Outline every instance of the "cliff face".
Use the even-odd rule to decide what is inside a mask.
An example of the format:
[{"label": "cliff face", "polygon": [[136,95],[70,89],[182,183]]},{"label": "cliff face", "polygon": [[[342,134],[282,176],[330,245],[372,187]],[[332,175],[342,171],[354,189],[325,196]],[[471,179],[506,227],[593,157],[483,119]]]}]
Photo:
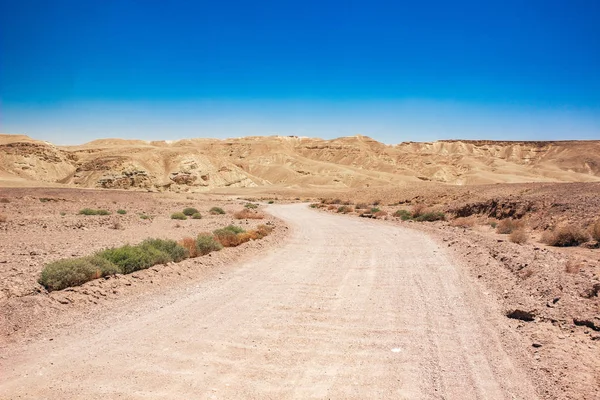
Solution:
[{"label": "cliff face", "polygon": [[427,143],[408,142],[390,147],[362,135],[331,140],[291,137],[250,137],[223,140],[205,139],[191,139],[172,142],[163,141],[153,142],[105,139],[78,146],[60,147],[18,135],[0,135],[0,179],[53,183],[83,187],[187,191],[202,191],[226,186],[243,187],[269,185],[301,187],[327,186],[334,187],[364,187],[414,181],[434,181],[452,184],[474,184],[504,182],[573,182],[600,181],[600,141],[532,142],[442,141]]}]

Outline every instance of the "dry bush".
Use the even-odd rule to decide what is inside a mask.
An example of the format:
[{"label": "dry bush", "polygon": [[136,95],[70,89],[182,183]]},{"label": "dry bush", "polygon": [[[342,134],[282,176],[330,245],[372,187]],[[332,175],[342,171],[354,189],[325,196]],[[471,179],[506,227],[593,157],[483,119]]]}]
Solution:
[{"label": "dry bush", "polygon": [[576,260],[568,260],[565,266],[565,272],[574,274],[579,273],[579,272],[583,266],[583,265],[580,261]]},{"label": "dry bush", "polygon": [[10,200],[7,198],[4,197],[0,198],[0,203],[10,203]]},{"label": "dry bush", "polygon": [[327,208],[327,210],[335,210],[336,208],[336,206],[334,205],[329,205]]},{"label": "dry bush", "polygon": [[117,230],[121,230],[123,229],[122,224],[118,221],[113,221],[109,227],[111,229]]},{"label": "dry bush", "polygon": [[463,217],[455,218],[454,220],[450,221],[450,226],[456,227],[469,228],[473,227],[476,223],[476,219],[473,215],[468,217]]},{"label": "dry bush", "polygon": [[600,220],[597,220],[590,228],[590,234],[593,239],[600,242]]},{"label": "dry bush", "polygon": [[8,219],[6,215],[2,214],[0,214],[0,223],[4,223],[7,222]]},{"label": "dry bush", "polygon": [[187,249],[191,258],[197,257],[199,255],[196,246],[196,241],[194,238],[190,237],[184,237],[179,243],[183,248]]},{"label": "dry bush", "polygon": [[521,244],[525,244],[528,240],[528,236],[526,232],[522,229],[517,229],[515,230],[514,230],[510,233],[509,240],[514,243]]},{"label": "dry bush", "polygon": [[376,212],[373,214],[376,218],[381,218],[386,216],[389,214],[385,211],[381,210]]},{"label": "dry bush", "polygon": [[252,210],[247,208],[245,208],[233,214],[234,218],[239,219],[262,219],[264,218],[264,214]]},{"label": "dry bush", "polygon": [[355,209],[367,209],[370,207],[367,204],[363,203],[358,203],[355,205]]},{"label": "dry bush", "polygon": [[523,227],[523,222],[521,221],[517,221],[510,219],[506,219],[502,220],[498,223],[496,228],[496,232],[500,234],[509,234],[516,230],[522,229]]},{"label": "dry bush", "polygon": [[412,206],[412,217],[415,218],[419,217],[420,215],[424,213],[426,206],[423,204],[414,204],[416,205]]},{"label": "dry bush", "polygon": [[589,237],[583,229],[572,225],[564,225],[555,228],[551,231],[544,232],[542,236],[542,242],[551,246],[562,247],[577,246],[588,241]]},{"label": "dry bush", "polygon": [[340,206],[337,211],[338,213],[342,213],[346,214],[352,212],[353,210],[353,208],[346,205],[342,205],[344,206]]}]

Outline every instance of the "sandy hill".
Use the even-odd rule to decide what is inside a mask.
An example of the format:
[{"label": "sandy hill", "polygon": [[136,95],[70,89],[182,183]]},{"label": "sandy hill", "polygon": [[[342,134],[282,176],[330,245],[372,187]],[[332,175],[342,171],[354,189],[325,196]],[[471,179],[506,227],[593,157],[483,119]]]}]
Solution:
[{"label": "sandy hill", "polygon": [[295,137],[248,137],[222,140],[210,139],[190,139],[175,141],[153,141],[110,139],[96,140],[80,146],[58,146],[21,135],[0,135],[0,180],[8,184],[61,184],[70,186],[110,188],[136,188],[152,190],[199,191],[227,187],[275,186],[293,188],[358,188],[427,181],[464,185],[506,182],[577,182],[600,181],[600,141],[522,142],[468,141],[406,142],[391,147],[364,136],[345,137],[331,140]]}]

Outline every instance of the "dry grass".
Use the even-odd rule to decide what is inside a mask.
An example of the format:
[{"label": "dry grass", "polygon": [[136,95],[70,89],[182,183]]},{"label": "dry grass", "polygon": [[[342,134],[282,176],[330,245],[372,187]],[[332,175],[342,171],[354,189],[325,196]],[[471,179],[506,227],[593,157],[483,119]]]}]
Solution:
[{"label": "dry grass", "polygon": [[456,218],[453,220],[449,222],[450,226],[457,227],[465,228],[469,228],[473,227],[476,223],[476,219],[473,215],[468,217],[462,217]]},{"label": "dry grass", "polygon": [[343,205],[338,208],[337,212],[340,213],[346,214],[352,212],[353,210],[353,208],[346,205]]},{"label": "dry grass", "polygon": [[245,208],[233,214],[233,215],[235,219],[263,219],[265,215],[261,213],[247,208]]},{"label": "dry grass", "polygon": [[590,234],[593,239],[600,242],[600,220],[599,218],[590,228]]},{"label": "dry grass", "polygon": [[122,224],[118,221],[113,221],[109,227],[111,229],[117,230],[121,230],[123,229]]},{"label": "dry grass", "polygon": [[389,214],[385,211],[381,210],[376,212],[373,214],[376,218],[382,218],[388,215]]},{"label": "dry grass", "polygon": [[423,204],[417,204],[413,206],[412,207],[412,217],[415,218],[419,217],[421,215],[425,212],[426,206]]},{"label": "dry grass", "polygon": [[514,230],[510,233],[509,240],[514,243],[521,244],[527,243],[527,242],[529,238],[527,233],[522,229],[517,229],[515,230]]},{"label": "dry grass", "polygon": [[0,223],[4,223],[7,222],[8,219],[6,215],[2,214],[0,214]]},{"label": "dry grass", "polygon": [[196,246],[196,239],[195,239],[191,237],[184,237],[179,243],[182,247],[188,250],[190,258],[194,258],[199,256]]},{"label": "dry grass", "polygon": [[355,206],[356,211],[357,210],[362,209],[367,209],[370,207],[365,203],[357,203]]},{"label": "dry grass", "polygon": [[329,205],[327,208],[327,210],[335,210],[337,207],[334,205]]},{"label": "dry grass", "polygon": [[565,266],[565,272],[568,273],[574,274],[579,273],[579,272],[583,266],[583,265],[580,261],[576,260],[568,260]]},{"label": "dry grass", "polygon": [[551,231],[544,232],[541,238],[542,242],[551,246],[562,247],[577,246],[589,240],[589,236],[584,230],[579,227],[571,225],[564,225],[557,227]]},{"label": "dry grass", "polygon": [[509,219],[505,219],[503,220],[502,220],[498,223],[496,228],[496,232],[500,234],[509,234],[516,230],[522,229],[524,225],[522,221],[515,220]]}]

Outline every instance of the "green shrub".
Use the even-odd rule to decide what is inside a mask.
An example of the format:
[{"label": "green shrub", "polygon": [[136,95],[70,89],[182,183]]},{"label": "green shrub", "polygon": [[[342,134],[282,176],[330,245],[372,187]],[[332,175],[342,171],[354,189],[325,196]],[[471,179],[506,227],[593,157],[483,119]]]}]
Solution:
[{"label": "green shrub", "polygon": [[155,239],[150,238],[143,241],[139,246],[145,249],[151,247],[165,253],[169,256],[170,261],[179,262],[185,259],[189,256],[188,250],[183,247],[173,240]]},{"label": "green shrub", "polygon": [[337,212],[346,214],[350,212],[352,212],[352,208],[348,206],[344,205],[339,207],[338,208]]},{"label": "green shrub", "polygon": [[157,264],[163,264],[169,262],[170,258],[168,254],[151,246],[136,246],[126,245],[121,247],[108,249],[99,252],[97,255],[111,262],[121,268],[124,274],[128,274],[139,270],[146,269]]},{"label": "green shrub", "polygon": [[187,218],[187,216],[182,212],[176,212],[171,215],[171,219],[180,220],[186,220]]},{"label": "green shrub", "polygon": [[120,210],[117,210],[117,213],[121,215],[123,215],[127,214],[127,211],[122,209],[118,209]]},{"label": "green shrub", "polygon": [[200,234],[196,240],[196,248],[198,255],[206,255],[214,251],[218,251],[222,249],[223,245],[215,239],[214,235],[206,234]]},{"label": "green shrub", "polygon": [[81,215],[110,215],[110,212],[106,210],[100,209],[101,210],[97,210],[89,208],[85,208],[79,211],[80,216]]},{"label": "green shrub", "polygon": [[193,219],[202,219],[202,215],[198,212],[199,213],[195,213],[190,217]]},{"label": "green shrub", "polygon": [[63,289],[68,287],[77,286],[94,279],[123,272],[120,268],[106,259],[96,256],[61,260],[47,264],[42,271],[39,281],[40,284],[50,291]]},{"label": "green shrub", "polygon": [[246,203],[244,207],[251,209],[255,209],[258,208],[258,204],[250,203]]},{"label": "green shrub", "polygon": [[185,208],[182,213],[187,216],[191,216],[200,212],[197,209],[190,207],[186,208]]},{"label": "green shrub", "polygon": [[100,210],[96,210],[97,215],[109,215],[111,214],[108,210],[104,210],[102,209]]},{"label": "green shrub", "polygon": [[374,207],[373,208],[372,207],[370,211],[373,215],[374,214],[378,212],[382,210],[378,209],[380,208]]},{"label": "green shrub", "polygon": [[414,217],[415,221],[422,222],[431,222],[441,220],[445,220],[445,214],[442,212],[426,212],[421,214],[415,218]]},{"label": "green shrub", "polygon": [[412,216],[410,212],[406,210],[401,209],[396,211],[395,211],[393,215],[394,217],[398,217],[402,220],[404,221],[412,219]]},{"label": "green shrub", "polygon": [[222,208],[218,207],[212,207],[209,212],[213,215],[221,215],[225,214],[225,212]]},{"label": "green shrub", "polygon": [[272,204],[275,202],[273,200],[269,200],[268,203],[268,204]]},{"label": "green shrub", "polygon": [[151,218],[153,217],[145,214],[141,214],[139,215],[140,219],[145,220],[153,219]]}]

